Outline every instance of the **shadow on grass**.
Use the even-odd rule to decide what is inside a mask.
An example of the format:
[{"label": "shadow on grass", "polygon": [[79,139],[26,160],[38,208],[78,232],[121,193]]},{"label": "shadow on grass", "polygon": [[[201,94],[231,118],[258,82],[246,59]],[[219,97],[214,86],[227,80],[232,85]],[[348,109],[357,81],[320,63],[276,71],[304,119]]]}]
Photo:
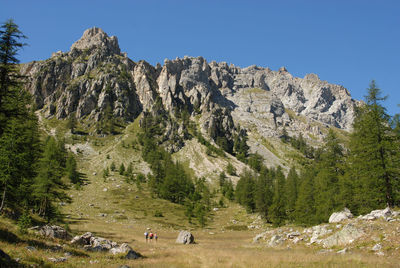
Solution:
[{"label": "shadow on grass", "polygon": [[17,243],[22,241],[18,236],[11,232],[5,229],[1,228],[0,231],[0,240],[5,242],[12,243]]}]

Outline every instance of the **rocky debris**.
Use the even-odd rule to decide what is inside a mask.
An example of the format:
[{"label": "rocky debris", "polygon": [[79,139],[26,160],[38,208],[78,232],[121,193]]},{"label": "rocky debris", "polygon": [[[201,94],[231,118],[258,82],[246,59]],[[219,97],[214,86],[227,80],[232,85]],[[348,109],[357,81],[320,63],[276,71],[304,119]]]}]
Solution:
[{"label": "rocky debris", "polygon": [[392,216],[397,215],[393,213],[393,212],[388,206],[387,208],[380,210],[374,210],[370,212],[370,213],[363,216],[359,216],[359,219],[364,220],[375,220],[379,218],[383,218],[388,221],[392,219]]},{"label": "rocky debris", "polygon": [[90,244],[90,240],[93,235],[91,232],[86,232],[86,233],[80,236],[76,236],[72,239],[70,243],[84,246],[82,245],[88,245]]},{"label": "rocky debris", "polygon": [[353,218],[353,215],[348,208],[344,208],[344,210],[339,212],[336,212],[331,215],[329,219],[329,223],[336,223],[349,219]]},{"label": "rocky debris", "polygon": [[55,225],[49,226],[51,225],[46,225],[41,227],[37,230],[40,235],[52,238],[55,238],[67,240],[70,239],[70,236],[67,231],[63,228],[59,226]]},{"label": "rocky debris", "polygon": [[329,248],[334,246],[338,246],[350,244],[356,239],[357,239],[363,236],[364,234],[363,230],[359,228],[352,224],[346,224],[341,230],[326,238],[321,241],[321,243],[324,247]]},{"label": "rocky debris", "polygon": [[321,241],[320,237],[322,237],[332,232],[332,229],[330,229],[329,230],[328,225],[318,225],[304,230],[303,232],[309,234],[311,234],[311,239],[310,237],[309,245],[314,243],[318,243],[318,245]]},{"label": "rocky debris", "polygon": [[301,235],[300,232],[296,231],[292,232],[291,232],[287,234],[287,239],[293,239]]},{"label": "rocky debris", "polygon": [[176,243],[181,244],[195,244],[194,237],[189,231],[183,231],[185,230],[181,231],[180,232],[176,240]]}]

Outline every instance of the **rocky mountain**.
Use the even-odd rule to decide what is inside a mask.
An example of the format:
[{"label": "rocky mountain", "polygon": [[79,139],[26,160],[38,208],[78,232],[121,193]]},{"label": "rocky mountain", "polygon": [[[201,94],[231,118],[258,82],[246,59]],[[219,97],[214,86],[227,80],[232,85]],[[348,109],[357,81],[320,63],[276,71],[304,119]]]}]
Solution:
[{"label": "rocky mountain", "polygon": [[[360,103],[352,99],[348,91],[344,87],[321,81],[316,74],[309,74],[302,78],[294,77],[283,67],[277,71],[255,66],[241,68],[225,63],[208,62],[202,57],[186,57],[173,60],[165,60],[164,64],[153,66],[144,61],[134,62],[121,52],[116,37],[109,37],[103,30],[94,27],[85,31],[82,37],[72,45],[70,51],[53,53],[52,57],[44,61],[32,62],[22,66],[21,72],[29,77],[27,88],[33,95],[38,109],[41,109],[45,116],[63,119],[73,116],[86,123],[89,128],[106,118],[108,113],[124,122],[131,122],[144,111],[154,111],[156,106],[169,114],[172,119],[177,118],[182,111],[187,111],[198,124],[203,134],[215,140],[219,137],[223,137],[230,141],[239,133],[239,129],[244,129],[253,134],[253,138],[260,137],[279,137],[284,129],[291,135],[302,134],[306,139],[319,141],[323,136],[325,128],[334,127],[348,131],[352,124],[355,108]],[[181,134],[183,125],[170,123],[167,132]],[[178,151],[185,143],[181,140],[171,147],[169,151]],[[162,105],[156,105],[160,99]]]}]

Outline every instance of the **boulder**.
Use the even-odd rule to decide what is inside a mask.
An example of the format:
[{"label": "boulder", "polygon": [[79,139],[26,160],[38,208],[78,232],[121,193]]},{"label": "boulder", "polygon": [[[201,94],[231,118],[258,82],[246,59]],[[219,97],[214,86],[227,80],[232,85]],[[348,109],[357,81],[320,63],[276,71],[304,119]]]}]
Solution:
[{"label": "boulder", "polygon": [[183,244],[194,244],[194,236],[188,231],[181,231],[178,236],[176,240],[176,243]]},{"label": "boulder", "polygon": [[70,239],[70,236],[67,231],[63,228],[59,226],[55,225],[49,226],[51,225],[47,225],[40,227],[39,231],[38,231],[40,235],[52,238],[66,239],[64,240]]},{"label": "boulder", "polygon": [[136,252],[135,251],[131,249],[131,251],[130,249],[125,257],[125,259],[137,259],[142,257],[142,255],[140,253]]},{"label": "boulder", "polygon": [[353,214],[351,213],[349,209],[345,208],[343,209],[345,210],[338,212],[336,212],[331,215],[329,219],[329,223],[337,223],[348,219],[353,218]]},{"label": "boulder", "polygon": [[127,253],[133,249],[128,245],[129,244],[123,243],[118,247],[115,247],[110,249],[110,251],[113,255],[123,253]]},{"label": "boulder", "polygon": [[343,227],[343,229],[326,238],[321,240],[321,244],[322,243],[324,247],[329,248],[334,246],[338,246],[345,245],[352,243],[354,240],[359,238],[364,235],[364,231],[351,224],[348,224]]},{"label": "boulder", "polygon": [[82,245],[82,246],[86,245],[90,245],[90,241],[93,236],[94,235],[90,232],[86,232],[86,233],[80,236],[76,236],[72,239],[70,243],[73,244]]}]

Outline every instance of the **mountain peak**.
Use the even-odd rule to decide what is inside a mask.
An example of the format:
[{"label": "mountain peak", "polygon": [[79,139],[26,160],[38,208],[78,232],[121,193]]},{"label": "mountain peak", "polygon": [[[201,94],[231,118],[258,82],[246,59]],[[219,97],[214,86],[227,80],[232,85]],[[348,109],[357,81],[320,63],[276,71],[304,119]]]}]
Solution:
[{"label": "mountain peak", "polygon": [[101,28],[96,27],[92,27],[84,31],[82,37],[71,46],[71,50],[75,49],[82,50],[96,48],[105,48],[113,53],[120,54],[120,50],[117,37],[113,36],[109,37]]}]

